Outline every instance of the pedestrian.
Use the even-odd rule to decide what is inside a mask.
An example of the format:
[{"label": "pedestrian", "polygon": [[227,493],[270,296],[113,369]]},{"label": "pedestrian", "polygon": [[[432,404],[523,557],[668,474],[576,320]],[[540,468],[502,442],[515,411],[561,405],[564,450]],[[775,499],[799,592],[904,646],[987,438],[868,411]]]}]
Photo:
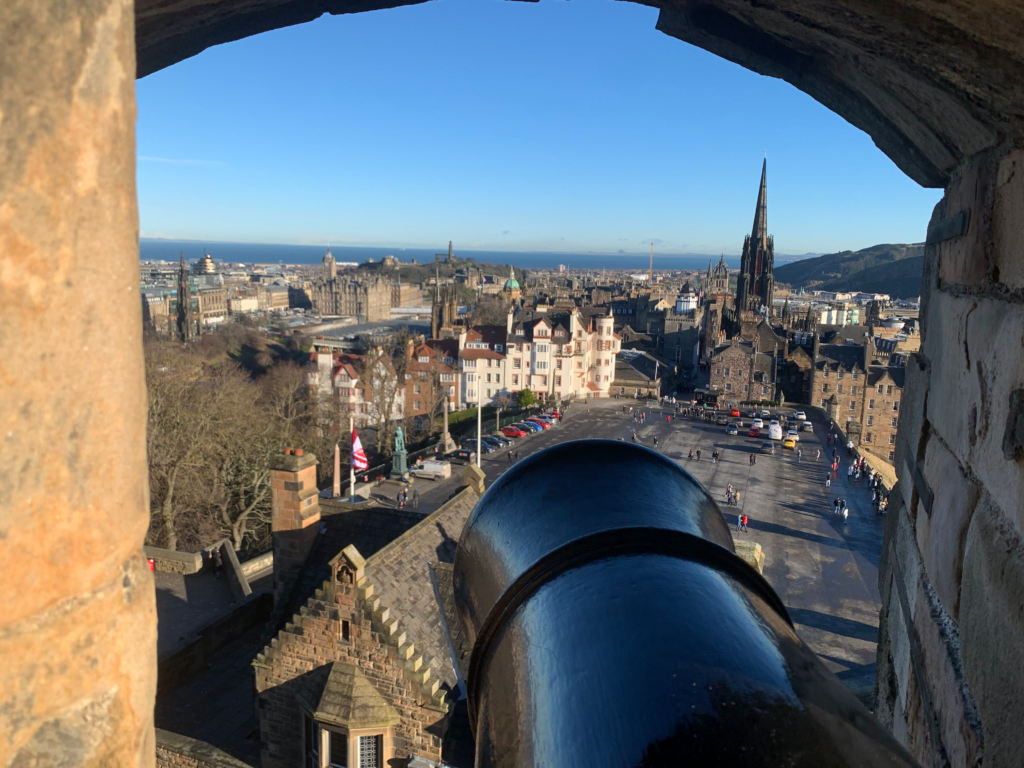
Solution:
[{"label": "pedestrian", "polygon": [[843,522],[846,523],[848,516],[848,508],[844,506],[842,512]]},{"label": "pedestrian", "polygon": [[414,488],[412,491],[412,509],[418,509],[418,497],[419,499],[418,491]]},{"label": "pedestrian", "polygon": [[834,515],[838,515],[840,511],[840,499],[837,495],[833,502],[833,511]]},{"label": "pedestrian", "polygon": [[658,440],[657,436],[653,436],[653,446],[656,450],[658,447]]},{"label": "pedestrian", "polygon": [[733,496],[735,505],[738,507],[740,504],[740,492],[736,491]]},{"label": "pedestrian", "polygon": [[831,437],[830,433],[827,437],[827,444],[830,445],[831,443]]},{"label": "pedestrian", "polygon": [[214,568],[214,577],[220,580],[223,566],[223,560],[220,547],[219,546],[211,551],[211,557]]},{"label": "pedestrian", "polygon": [[825,485],[826,489],[830,488],[831,478],[831,474],[830,472],[826,472],[825,481]]},{"label": "pedestrian", "polygon": [[848,468],[848,482],[853,478],[854,472],[854,466],[851,464]]},{"label": "pedestrian", "polygon": [[397,494],[396,501],[399,508],[404,508],[404,492],[400,489]]},{"label": "pedestrian", "polygon": [[799,464],[802,460],[802,449],[798,448],[797,451],[797,458]]},{"label": "pedestrian", "polygon": [[816,450],[816,456],[815,460],[816,462],[820,460],[821,453],[820,448]]},{"label": "pedestrian", "polygon": [[699,464],[701,457],[701,449],[697,447],[696,452],[696,457]]},{"label": "pedestrian", "polygon": [[737,515],[737,521],[736,528],[737,532],[741,531],[742,529],[742,515],[738,514]]},{"label": "pedestrian", "polygon": [[693,449],[690,449],[689,452],[688,456],[688,460],[692,460],[694,457],[694,453]]},{"label": "pedestrian", "polygon": [[518,462],[520,458],[520,452],[517,450],[514,455],[515,461]]},{"label": "pedestrian", "polygon": [[632,436],[631,440],[633,444],[637,444],[637,436],[635,432],[635,430],[632,434]]},{"label": "pedestrian", "polygon": [[744,514],[741,519],[741,530],[745,532],[748,531],[748,515]]},{"label": "pedestrian", "polygon": [[508,451],[508,463],[511,464],[513,463],[513,455],[511,451]]}]

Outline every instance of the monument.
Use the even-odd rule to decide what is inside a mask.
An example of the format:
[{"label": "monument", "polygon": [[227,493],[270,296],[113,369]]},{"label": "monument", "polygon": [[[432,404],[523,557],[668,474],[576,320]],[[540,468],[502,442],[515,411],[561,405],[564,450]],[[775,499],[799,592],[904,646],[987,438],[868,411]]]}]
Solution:
[{"label": "monument", "polygon": [[456,445],[449,432],[448,425],[448,413],[449,403],[447,397],[444,400],[443,434],[440,443],[442,453],[447,453],[456,449]]},{"label": "monument", "polygon": [[398,479],[404,476],[407,472],[407,452],[405,447],[403,429],[399,426],[396,430],[394,451],[392,462],[392,469],[390,475],[390,479]]}]

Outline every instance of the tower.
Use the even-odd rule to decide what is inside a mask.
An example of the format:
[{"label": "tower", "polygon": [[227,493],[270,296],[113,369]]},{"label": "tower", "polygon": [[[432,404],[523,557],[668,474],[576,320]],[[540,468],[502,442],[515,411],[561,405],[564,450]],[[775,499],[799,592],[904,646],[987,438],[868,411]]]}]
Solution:
[{"label": "tower", "polygon": [[337,276],[337,266],[336,261],[329,249],[328,249],[322,261],[322,275],[325,280],[334,280]]},{"label": "tower", "polygon": [[736,301],[736,311],[749,310],[757,310],[763,306],[771,310],[774,293],[774,278],[773,273],[774,251],[773,238],[767,234],[767,203],[766,158],[763,165],[753,225],[751,234],[745,238],[741,260],[741,267],[737,282]]},{"label": "tower", "polygon": [[514,267],[510,267],[510,277],[505,283],[504,290],[508,299],[513,302],[519,300],[521,293],[521,288],[520,284],[516,279],[514,273]]},{"label": "tower", "polygon": [[192,311],[191,292],[188,269],[182,252],[180,259],[180,263],[177,288],[177,330],[179,339],[184,342],[195,338],[196,332]]}]

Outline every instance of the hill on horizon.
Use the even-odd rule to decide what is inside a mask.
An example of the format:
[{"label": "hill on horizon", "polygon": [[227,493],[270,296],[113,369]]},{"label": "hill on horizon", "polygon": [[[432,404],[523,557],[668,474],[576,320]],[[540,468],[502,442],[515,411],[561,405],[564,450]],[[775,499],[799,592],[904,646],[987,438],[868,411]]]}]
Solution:
[{"label": "hill on horizon", "polygon": [[801,287],[829,291],[856,291],[886,293],[895,298],[914,298],[920,295],[923,266],[924,243],[911,244],[881,244],[857,251],[845,251],[821,256],[784,265],[775,270],[775,282],[788,284],[795,288]]}]

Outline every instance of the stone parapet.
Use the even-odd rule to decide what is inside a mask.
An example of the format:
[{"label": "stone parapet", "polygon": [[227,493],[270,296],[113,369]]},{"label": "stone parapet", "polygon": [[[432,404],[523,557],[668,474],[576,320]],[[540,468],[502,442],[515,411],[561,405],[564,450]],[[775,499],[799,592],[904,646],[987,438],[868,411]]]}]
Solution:
[{"label": "stone parapet", "polygon": [[156,737],[156,768],[253,768],[250,764],[242,761],[205,742],[160,729],[155,729]]}]

